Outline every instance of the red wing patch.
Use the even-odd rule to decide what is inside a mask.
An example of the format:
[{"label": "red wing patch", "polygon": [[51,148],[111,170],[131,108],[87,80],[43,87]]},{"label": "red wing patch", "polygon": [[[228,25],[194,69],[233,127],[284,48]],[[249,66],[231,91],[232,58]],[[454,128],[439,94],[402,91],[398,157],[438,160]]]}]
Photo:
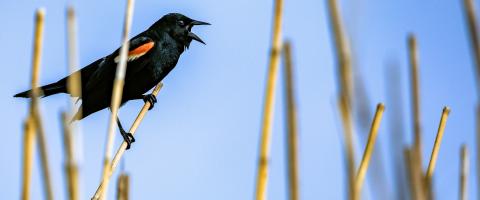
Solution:
[{"label": "red wing patch", "polygon": [[[147,43],[146,43],[128,52],[128,56],[127,61],[130,61],[135,60],[140,57],[146,54],[149,50],[153,48],[154,44],[154,42],[152,41]],[[114,60],[117,64],[118,63],[120,58],[118,55]]]}]

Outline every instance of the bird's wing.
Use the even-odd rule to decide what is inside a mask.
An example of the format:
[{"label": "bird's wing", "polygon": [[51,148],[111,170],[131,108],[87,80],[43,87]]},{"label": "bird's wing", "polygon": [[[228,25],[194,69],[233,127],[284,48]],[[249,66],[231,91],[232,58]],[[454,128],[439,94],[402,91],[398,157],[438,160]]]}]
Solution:
[{"label": "bird's wing", "polygon": [[[86,87],[86,92],[90,91],[98,86],[98,84],[104,81],[112,81],[115,76],[116,67],[119,60],[119,56],[120,48],[119,48],[109,56],[103,58],[99,65],[97,69],[92,75],[88,81]],[[142,37],[137,37],[130,40],[129,52],[128,53],[127,62],[131,62],[138,59],[150,51],[154,46],[154,42],[150,37],[140,36]],[[140,70],[137,69],[133,71]]]}]

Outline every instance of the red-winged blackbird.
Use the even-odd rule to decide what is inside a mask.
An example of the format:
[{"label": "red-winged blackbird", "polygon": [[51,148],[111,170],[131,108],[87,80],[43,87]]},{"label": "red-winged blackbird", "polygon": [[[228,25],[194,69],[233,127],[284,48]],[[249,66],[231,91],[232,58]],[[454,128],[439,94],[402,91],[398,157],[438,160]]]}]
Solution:
[{"label": "red-winged blackbird", "polygon": [[[142,99],[151,103],[150,110],[157,101],[155,95],[143,95],[161,81],[175,66],[180,56],[189,46],[192,40],[205,44],[198,36],[191,32],[192,27],[196,25],[211,25],[208,23],[191,19],[181,14],[176,13],[172,13],[164,16],[156,22],[149,28],[131,39],[129,48],[127,68],[122,99],[122,105],[130,100]],[[82,97],[82,114],[77,113],[72,120],[79,120],[84,118],[95,112],[99,111],[110,106],[113,85],[117,64],[119,60],[119,48],[109,55],[99,59],[78,71],[73,74],[81,73]],[[56,82],[40,87],[44,97],[59,93],[68,93],[67,88],[67,82],[68,76]],[[117,116],[117,123],[122,136],[128,145],[127,150],[134,141],[132,134],[125,132]],[[14,97],[22,97],[27,98],[30,96],[31,90],[16,94]],[[79,97],[75,94],[69,94],[74,97]]]}]

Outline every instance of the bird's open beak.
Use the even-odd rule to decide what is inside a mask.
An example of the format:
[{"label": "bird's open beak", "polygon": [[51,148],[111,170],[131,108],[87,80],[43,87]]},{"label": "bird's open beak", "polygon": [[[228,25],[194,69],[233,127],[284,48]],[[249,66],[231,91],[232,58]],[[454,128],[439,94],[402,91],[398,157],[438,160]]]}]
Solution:
[{"label": "bird's open beak", "polygon": [[199,37],[195,34],[190,31],[192,26],[199,25],[211,25],[210,23],[194,20],[189,24],[191,25],[189,29],[188,37],[199,42],[203,44],[205,44],[205,42]]}]

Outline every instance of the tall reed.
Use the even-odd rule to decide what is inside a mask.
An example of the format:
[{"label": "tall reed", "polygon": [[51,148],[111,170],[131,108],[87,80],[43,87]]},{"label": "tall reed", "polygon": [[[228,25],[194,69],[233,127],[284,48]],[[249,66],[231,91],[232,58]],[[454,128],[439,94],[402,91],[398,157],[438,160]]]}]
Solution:
[{"label": "tall reed", "polygon": [[345,145],[347,171],[349,198],[352,199],[356,199],[354,190],[355,186],[355,154],[352,118],[351,105],[351,97],[353,84],[352,81],[351,58],[351,51],[346,37],[338,7],[337,0],[329,0],[328,2],[330,18],[330,23],[332,27],[334,37],[337,60],[337,66],[338,84],[340,89],[338,98],[339,108],[342,120],[343,129]]},{"label": "tall reed", "polygon": [[278,69],[280,60],[281,44],[282,16],[283,4],[283,0],[275,0],[273,24],[272,39],[268,72],[264,98],[264,102],[262,124],[261,133],[260,148],[257,172],[256,185],[256,200],[262,200],[266,199],[266,193],[268,180],[268,176],[270,153],[270,148],[275,100],[275,93],[277,85]]},{"label": "tall reed", "polygon": [[297,114],[295,95],[294,73],[292,57],[291,43],[289,41],[285,42],[283,47],[284,69],[285,90],[286,110],[287,150],[289,188],[289,192],[290,200],[299,200],[299,185],[298,181],[299,177],[298,172],[298,159],[297,155],[298,153]]},{"label": "tall reed", "polygon": [[38,97],[41,91],[38,89],[39,85],[39,78],[40,70],[41,58],[43,43],[44,23],[45,11],[42,7],[36,11],[35,20],[35,29],[33,49],[32,74],[31,85],[32,89],[30,109],[30,117],[32,118],[36,133],[40,155],[42,173],[43,177],[43,182],[45,193],[45,197],[47,200],[51,200],[54,198],[53,193],[53,188],[50,174],[48,154],[46,138],[45,133],[43,126],[42,120],[38,106]]},{"label": "tall reed", "polygon": [[115,135],[114,135],[118,111],[121,101],[123,91],[124,81],[126,71],[128,51],[129,47],[129,34],[132,21],[133,13],[134,0],[127,0],[127,4],[125,14],[125,20],[123,32],[122,37],[122,46],[119,53],[120,57],[120,60],[117,67],[113,88],[110,108],[111,112],[110,118],[108,126],[107,139],[104,160],[103,165],[102,182],[105,186],[103,193],[100,197],[102,199],[106,199],[107,192],[108,188],[110,169],[110,161],[114,143]]}]

